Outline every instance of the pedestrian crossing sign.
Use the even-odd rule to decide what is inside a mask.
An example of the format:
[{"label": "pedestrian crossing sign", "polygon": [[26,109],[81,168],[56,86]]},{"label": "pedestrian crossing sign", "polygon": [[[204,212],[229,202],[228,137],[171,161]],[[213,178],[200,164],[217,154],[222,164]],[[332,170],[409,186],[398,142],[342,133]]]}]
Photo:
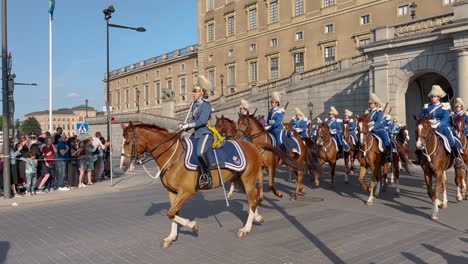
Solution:
[{"label": "pedestrian crossing sign", "polygon": [[77,123],[76,126],[77,135],[88,135],[88,127],[89,129],[88,123]]}]

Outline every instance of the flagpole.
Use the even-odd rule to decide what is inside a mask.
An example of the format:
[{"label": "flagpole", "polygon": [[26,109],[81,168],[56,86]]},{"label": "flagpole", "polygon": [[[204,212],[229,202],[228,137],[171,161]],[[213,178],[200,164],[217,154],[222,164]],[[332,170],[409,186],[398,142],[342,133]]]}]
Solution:
[{"label": "flagpole", "polygon": [[49,127],[48,131],[51,133],[53,132],[52,129],[52,14],[49,14]]}]

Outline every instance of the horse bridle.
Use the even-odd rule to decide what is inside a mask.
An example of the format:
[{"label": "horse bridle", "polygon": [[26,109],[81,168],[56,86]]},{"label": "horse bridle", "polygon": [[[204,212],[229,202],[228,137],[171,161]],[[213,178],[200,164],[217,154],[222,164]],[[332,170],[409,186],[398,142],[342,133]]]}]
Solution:
[{"label": "horse bridle", "polygon": [[[247,133],[248,129],[251,129],[250,122],[247,120],[247,126],[245,130],[242,130],[238,128],[238,132],[239,130],[243,135],[241,139],[249,139],[251,140],[261,135],[261,134],[266,131],[262,131],[262,130],[259,132],[251,135]],[[250,117],[244,116],[246,117],[241,117],[244,119],[248,119]]]},{"label": "horse bridle", "polygon": [[[156,161],[176,143],[179,139],[170,144],[167,149],[166,149],[156,156],[153,156],[152,153],[163,145],[176,137],[179,137],[183,131],[179,131],[174,134],[153,148],[149,152],[143,144],[137,142],[136,138],[135,127],[126,135],[131,135],[132,139],[131,140],[132,147],[131,154],[121,153],[121,156],[131,158],[128,166],[134,162],[137,164],[141,165],[150,161],[154,159]],[[137,144],[143,147],[144,151],[141,155],[137,153]],[[125,133],[124,136],[125,139]]]},{"label": "horse bridle", "polygon": [[[317,145],[321,145],[325,152],[328,152],[327,148],[332,144],[332,137],[331,134],[328,140],[328,144],[325,146],[322,144],[323,143],[326,143],[324,136],[320,136],[320,133],[318,132],[321,132],[322,126],[320,126],[318,127],[316,143]],[[318,142],[320,138],[322,142],[321,144],[320,142],[319,144]]]}]

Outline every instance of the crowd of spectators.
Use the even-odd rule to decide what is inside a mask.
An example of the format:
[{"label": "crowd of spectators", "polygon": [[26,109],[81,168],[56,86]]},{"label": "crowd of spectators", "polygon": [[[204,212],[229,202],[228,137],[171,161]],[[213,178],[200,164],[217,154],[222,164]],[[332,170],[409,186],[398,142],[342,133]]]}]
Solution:
[{"label": "crowd of spectators", "polygon": [[[96,132],[94,137],[67,137],[63,132],[62,128],[58,127],[54,135],[48,132],[44,133],[39,136],[33,135],[22,135],[10,141],[10,170],[11,192],[14,197],[32,196],[58,190],[59,191],[67,191],[92,185],[97,181],[105,180],[110,174],[108,158],[109,156],[109,142],[104,139],[100,132]],[[3,190],[3,176],[0,180],[1,189]]]}]

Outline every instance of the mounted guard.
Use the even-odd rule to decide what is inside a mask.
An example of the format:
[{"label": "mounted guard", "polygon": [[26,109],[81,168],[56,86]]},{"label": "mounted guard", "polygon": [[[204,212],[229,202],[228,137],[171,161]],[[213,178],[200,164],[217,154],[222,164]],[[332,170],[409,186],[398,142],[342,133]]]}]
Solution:
[{"label": "mounted guard", "polygon": [[464,134],[467,135],[468,135],[468,118],[467,113],[463,110],[464,108],[464,103],[461,98],[456,98],[455,109],[452,116],[452,124],[453,126],[453,121],[456,117],[460,116],[464,116],[465,126]]},{"label": "mounted guard", "polygon": [[423,109],[419,115],[419,118],[426,116],[430,117],[431,126],[436,129],[436,130],[442,138],[445,138],[450,148],[450,156],[454,161],[456,166],[460,166],[462,164],[462,160],[459,157],[461,156],[460,151],[457,147],[453,136],[450,130],[450,109],[451,111],[450,103],[441,103],[440,100],[447,95],[439,85],[433,85],[431,90],[428,95],[431,99],[431,103],[425,104]]},{"label": "mounted guard", "polygon": [[354,145],[357,146],[359,145],[358,136],[357,138],[358,133],[357,129],[357,125],[354,119],[352,119],[353,112],[347,109],[345,109],[343,122],[347,121],[349,124],[349,133],[352,138],[354,142]]},{"label": "mounted guard", "polygon": [[[328,125],[333,138],[336,142],[338,147],[338,156],[340,157],[343,153],[343,148],[342,135],[341,137],[342,132],[343,120],[341,119],[336,118],[336,117],[339,113],[338,112],[334,106],[331,106],[330,109],[329,113],[329,117],[326,121]],[[348,145],[347,151],[349,151],[349,147]]]},{"label": "mounted guard", "polygon": [[307,129],[308,121],[305,117],[303,113],[300,109],[296,107],[295,110],[295,115],[291,121],[290,123],[293,128],[294,128],[301,138],[307,138]]},{"label": "mounted guard", "polygon": [[365,111],[369,118],[370,122],[369,123],[369,131],[375,136],[382,140],[384,147],[384,152],[387,162],[391,162],[391,144],[388,133],[386,132],[383,117],[383,109],[379,107],[382,107],[382,103],[378,97],[372,92],[369,101],[369,109]]},{"label": "mounted guard", "polygon": [[199,170],[201,175],[199,179],[199,189],[211,188],[212,182],[212,178],[210,173],[209,162],[206,153],[212,147],[213,141],[213,132],[208,128],[208,124],[211,118],[212,108],[210,103],[208,100],[207,88],[211,86],[209,80],[205,77],[200,75],[198,78],[199,85],[194,85],[192,92],[194,101],[190,109],[192,117],[191,121],[180,125],[180,129],[189,129],[193,128],[194,132],[191,136],[198,140],[196,148],[197,157],[199,162]]},{"label": "mounted guard", "polygon": [[310,136],[313,141],[315,142],[317,138],[317,131],[319,126],[322,122],[322,120],[318,117],[317,116],[316,123],[317,124],[312,125],[310,132]]}]

